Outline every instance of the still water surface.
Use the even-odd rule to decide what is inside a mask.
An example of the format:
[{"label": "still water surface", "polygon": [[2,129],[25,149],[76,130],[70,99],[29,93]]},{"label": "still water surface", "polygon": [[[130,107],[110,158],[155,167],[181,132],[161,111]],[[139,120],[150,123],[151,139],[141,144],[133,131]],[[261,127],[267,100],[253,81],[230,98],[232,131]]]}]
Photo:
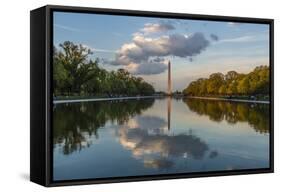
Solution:
[{"label": "still water surface", "polygon": [[248,169],[269,168],[269,104],[260,104],[192,99],[150,99],[106,101],[54,104],[53,115],[53,180],[92,179],[97,178],[165,174]]}]

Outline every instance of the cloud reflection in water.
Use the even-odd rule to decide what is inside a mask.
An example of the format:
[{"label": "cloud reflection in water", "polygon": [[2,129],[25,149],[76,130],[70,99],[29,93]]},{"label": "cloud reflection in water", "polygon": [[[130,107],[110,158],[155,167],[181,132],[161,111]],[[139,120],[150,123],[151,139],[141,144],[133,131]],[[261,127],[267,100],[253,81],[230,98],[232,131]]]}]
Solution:
[{"label": "cloud reflection in water", "polygon": [[143,160],[145,167],[160,168],[170,168],[173,164],[172,158],[176,158],[180,157],[185,158],[202,159],[206,151],[208,151],[208,147],[206,143],[196,136],[191,134],[192,133],[186,134],[173,135],[169,134],[167,122],[163,119],[158,117],[150,116],[140,116],[130,120],[129,122],[125,124],[120,128],[118,133],[120,144],[127,149],[132,151],[133,157]]}]

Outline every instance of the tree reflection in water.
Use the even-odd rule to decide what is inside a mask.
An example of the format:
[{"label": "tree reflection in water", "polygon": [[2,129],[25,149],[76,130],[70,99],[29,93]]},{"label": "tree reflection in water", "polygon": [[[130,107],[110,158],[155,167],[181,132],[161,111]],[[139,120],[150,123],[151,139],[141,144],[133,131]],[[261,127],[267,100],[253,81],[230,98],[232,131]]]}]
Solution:
[{"label": "tree reflection in water", "polygon": [[200,115],[207,115],[210,120],[218,122],[225,120],[229,123],[234,124],[238,122],[247,122],[250,126],[254,128],[256,132],[263,133],[269,133],[269,129],[270,123],[269,114],[270,112],[268,104],[256,104],[252,103],[232,102],[212,100],[195,99],[189,98],[187,99],[183,99],[184,103],[188,106],[191,111],[195,112]]},{"label": "tree reflection in water", "polygon": [[[173,134],[173,130],[170,130],[171,101],[169,97],[167,105],[167,121],[157,116],[150,115],[144,115],[141,113],[154,105],[154,99],[131,100],[108,101],[61,104],[55,105],[53,111],[53,141],[54,147],[59,146],[63,154],[67,155],[80,150],[91,145],[94,138],[99,138],[98,129],[104,127],[107,122],[111,122],[113,125],[117,125],[117,138],[122,146],[132,152],[133,157],[142,161],[146,167],[159,168],[168,168],[174,165],[172,158],[185,158],[202,159],[209,149],[208,145],[197,136],[190,133]],[[220,101],[193,99],[183,99],[190,110],[200,115],[207,115],[213,121],[220,122],[224,120],[229,123],[246,122],[259,133],[269,133],[269,106],[265,104],[239,103]],[[212,159],[217,157],[219,153],[216,151],[210,151],[208,157]]]},{"label": "tree reflection in water", "polygon": [[[103,167],[107,168],[108,173],[115,172],[120,172],[120,168],[127,167],[130,171],[124,174],[140,174],[165,173],[202,170],[206,169],[217,170],[233,167],[262,166],[266,166],[266,154],[269,129],[269,105],[206,100],[181,98],[176,101],[169,97],[155,102],[151,99],[108,101],[74,103],[54,105],[53,114],[53,137],[55,165],[61,168],[56,171],[61,174],[61,170],[66,170],[65,174],[75,166],[74,173],[82,167],[81,172],[95,175],[94,170],[104,171]],[[209,132],[200,132],[201,128],[205,130],[206,122],[210,122],[204,116],[215,122],[223,122],[217,125],[222,128],[226,124],[235,124],[239,122],[245,122],[251,127],[261,135],[253,131],[242,133],[240,138],[248,138],[248,135],[255,136],[250,141],[236,142],[237,138],[225,133]],[[183,116],[178,116],[179,113],[183,114],[188,108],[197,117],[198,127],[187,119]],[[112,165],[112,161],[120,163],[120,167]],[[79,157],[85,162],[84,166],[80,164]],[[99,134],[102,138],[97,142],[95,141]],[[67,162],[65,167],[59,164]],[[73,153],[81,150],[81,154]],[[209,139],[209,133],[214,139]],[[88,171],[88,165],[93,167]],[[83,150],[88,146],[90,150]],[[221,139],[222,134],[227,136]],[[217,141],[216,136],[221,138]],[[241,126],[238,124],[233,128]]]},{"label": "tree reflection in water", "polygon": [[119,142],[124,148],[131,151],[134,158],[143,161],[145,167],[158,168],[168,168],[173,166],[173,162],[172,158],[188,158],[201,159],[208,150],[208,145],[199,138],[191,133],[187,134],[171,135],[170,125],[171,105],[171,101],[168,101],[168,118],[168,123],[165,119],[155,116],[141,115],[143,111],[153,106],[154,100],[148,99],[144,100],[110,101],[98,102],[62,104],[54,106],[54,134],[54,147],[60,146],[64,155],[68,155],[75,151],[79,151],[84,148],[91,146],[94,137],[98,138],[98,129],[104,127],[107,122],[118,125],[116,129]]},{"label": "tree reflection in water", "polygon": [[136,100],[103,101],[105,102],[89,102],[62,104],[58,104],[54,106],[53,111],[53,141],[54,145],[62,145],[63,153],[65,154],[69,154],[75,151],[80,150],[85,147],[89,147],[91,144],[91,136],[93,135],[98,139],[98,129],[104,126],[107,121],[115,122],[120,125],[128,121],[128,120],[136,115],[141,114],[142,111],[152,106],[154,102],[154,99],[144,99],[140,101]]}]

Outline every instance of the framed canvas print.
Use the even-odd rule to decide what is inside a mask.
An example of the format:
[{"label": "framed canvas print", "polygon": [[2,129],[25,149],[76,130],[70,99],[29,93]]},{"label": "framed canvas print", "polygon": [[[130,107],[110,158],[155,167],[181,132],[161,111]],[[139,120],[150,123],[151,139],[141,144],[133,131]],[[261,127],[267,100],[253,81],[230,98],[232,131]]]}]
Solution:
[{"label": "framed canvas print", "polygon": [[99,183],[181,178],[273,172],[273,20],[269,19],[233,17],[138,11],[56,6],[49,5],[31,11],[31,116],[30,175],[31,181],[46,186],[52,186]]}]

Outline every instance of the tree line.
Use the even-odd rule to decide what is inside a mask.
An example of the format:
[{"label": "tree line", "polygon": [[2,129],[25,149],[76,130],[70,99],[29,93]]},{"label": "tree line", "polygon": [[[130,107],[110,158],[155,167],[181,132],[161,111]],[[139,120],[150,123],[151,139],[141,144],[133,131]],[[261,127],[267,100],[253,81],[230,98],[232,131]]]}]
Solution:
[{"label": "tree line", "polygon": [[269,66],[258,66],[251,72],[247,74],[238,73],[235,71],[230,71],[225,74],[219,73],[214,73],[209,76],[209,78],[200,78],[195,81],[191,82],[183,91],[184,95],[197,96],[236,96],[265,95],[269,95],[269,88],[270,84],[269,75]]},{"label": "tree line", "polygon": [[53,52],[53,78],[54,96],[122,96],[145,95],[150,95],[155,92],[154,87],[140,77],[136,77],[132,75],[125,69],[119,69],[116,71],[108,71],[100,67],[99,66],[99,59],[93,60],[89,58],[93,53],[90,49],[82,45],[77,45],[70,41],[66,41],[58,46],[60,48],[54,47]]}]

